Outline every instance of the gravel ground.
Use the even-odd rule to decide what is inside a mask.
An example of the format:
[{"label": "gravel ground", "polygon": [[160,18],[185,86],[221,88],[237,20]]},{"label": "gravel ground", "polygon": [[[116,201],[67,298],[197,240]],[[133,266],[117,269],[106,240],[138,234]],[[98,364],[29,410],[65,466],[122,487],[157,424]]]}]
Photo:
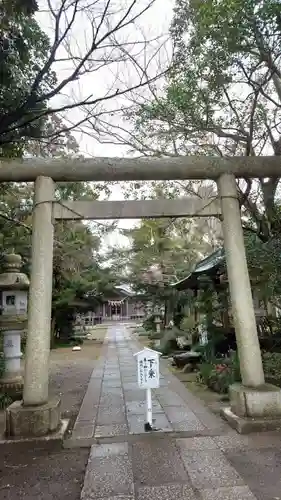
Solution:
[{"label": "gravel ground", "polygon": [[80,351],[73,351],[68,348],[59,349],[52,351],[51,355],[50,370],[50,394],[60,395],[62,408],[62,414],[63,418],[75,419],[77,415],[85,393],[93,369],[95,365],[95,360],[100,355],[102,348],[102,344],[97,344],[87,340],[83,345]]},{"label": "gravel ground", "polygon": [[3,445],[1,448],[0,471],[0,496],[1,500],[19,500],[23,498],[27,500],[58,500],[79,500],[84,478],[84,474],[88,458],[89,450],[85,449],[73,450],[54,450],[42,449],[28,445],[20,447],[19,445]]},{"label": "gravel ground", "polygon": [[[89,450],[85,449],[63,450],[60,445],[50,442],[43,445],[39,443],[3,444],[0,448],[0,500],[18,500],[22,499],[31,500],[79,500],[84,478],[84,474],[88,458]],[[70,348],[53,350],[51,354],[50,373],[50,394],[60,394],[62,402],[62,413],[64,418],[69,418],[74,422],[84,396],[95,362],[101,351],[102,346],[89,341],[82,346],[81,351],[73,352]]]}]

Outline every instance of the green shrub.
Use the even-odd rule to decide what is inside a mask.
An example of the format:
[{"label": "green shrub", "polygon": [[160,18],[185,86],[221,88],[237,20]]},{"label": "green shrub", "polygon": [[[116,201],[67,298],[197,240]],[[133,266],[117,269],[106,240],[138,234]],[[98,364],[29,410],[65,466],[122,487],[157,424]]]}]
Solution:
[{"label": "green shrub", "polygon": [[213,364],[204,362],[199,365],[199,371],[197,375],[197,380],[198,382],[206,385],[208,384],[208,380],[212,371],[214,366]]},{"label": "green shrub", "polygon": [[58,338],[55,338],[53,343],[52,345],[52,349],[65,348],[69,348],[81,345],[83,345],[84,341],[82,338],[78,337],[71,337],[67,340],[62,339]]},{"label": "green shrub", "polygon": [[[3,410],[7,408],[13,401],[13,399],[9,394],[5,393],[0,393],[0,410]],[[5,362],[4,353],[0,351],[0,378],[4,375],[5,367]]]},{"label": "green shrub", "polygon": [[[12,402],[13,401],[11,397],[8,394],[4,393],[0,393],[0,409],[3,410],[9,406]],[[5,368],[5,364],[4,353],[2,352],[0,352],[0,376],[1,378],[4,374]]]},{"label": "green shrub", "polygon": [[265,377],[267,377],[279,379],[281,378],[281,355],[280,353],[272,352],[265,352],[267,353],[263,353],[263,368],[264,366]]},{"label": "green shrub", "polygon": [[176,350],[177,350],[177,343],[176,339],[177,335],[175,330],[167,330],[162,337],[160,343],[159,351],[164,355],[168,355]]},{"label": "green shrub", "polygon": [[190,341],[190,345],[194,343],[194,339],[197,335],[197,328],[195,323],[194,316],[184,316],[181,322],[180,327],[181,331],[181,335],[185,337],[186,339]]},{"label": "green shrub", "polygon": [[230,358],[218,360],[219,359],[215,360],[211,363],[202,363],[199,368],[199,372],[197,378],[199,382],[204,384],[212,390],[221,394],[226,394],[231,384],[241,381],[240,368],[238,356],[235,352],[230,357]]},{"label": "green shrub", "polygon": [[238,352],[236,351],[234,352],[232,352],[230,356],[230,363],[233,374],[234,380],[234,382],[240,382],[241,380],[240,364]]},{"label": "green shrub", "polygon": [[232,371],[230,366],[226,364],[222,364],[218,365],[215,365],[214,369],[210,373],[207,383],[208,387],[214,391],[220,394],[226,394],[228,391],[230,385],[235,382],[234,375]]},{"label": "green shrub", "polygon": [[148,347],[153,350],[159,351],[160,352],[159,348],[155,345],[155,340],[150,340],[148,344]]},{"label": "green shrub", "polygon": [[155,332],[153,331],[148,333],[148,338],[151,340],[158,340],[162,338],[163,336],[163,332]]},{"label": "green shrub", "polygon": [[183,317],[180,325],[182,330],[189,331],[193,330],[195,327],[196,326],[195,323],[194,315],[189,315]]},{"label": "green shrub", "polygon": [[2,352],[0,352],[0,377],[2,377],[4,373],[5,369],[5,364],[4,353]]},{"label": "green shrub", "polygon": [[206,363],[209,363],[213,361],[214,359],[214,346],[212,342],[208,342],[207,344],[203,345],[199,344],[199,343],[194,345],[192,349],[193,349],[193,351],[202,353],[204,359]]},{"label": "green shrub", "polygon": [[4,393],[0,393],[0,409],[3,410],[7,408],[13,401],[13,400],[8,394]]},{"label": "green shrub", "polygon": [[142,325],[145,330],[148,331],[156,331],[156,327],[153,314],[151,316],[146,319],[143,323]]},{"label": "green shrub", "polygon": [[137,327],[133,329],[133,333],[138,335],[141,336],[147,335],[147,333],[145,329],[141,326],[137,326]]}]

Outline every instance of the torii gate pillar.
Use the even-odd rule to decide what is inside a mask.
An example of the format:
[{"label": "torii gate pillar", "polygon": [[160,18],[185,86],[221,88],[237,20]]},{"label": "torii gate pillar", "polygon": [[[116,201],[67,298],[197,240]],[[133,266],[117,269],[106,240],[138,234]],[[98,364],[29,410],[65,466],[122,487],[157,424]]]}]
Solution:
[{"label": "torii gate pillar", "polygon": [[235,178],[232,174],[223,174],[218,181],[218,186],[222,210],[222,224],[229,286],[230,290],[232,311],[239,353],[240,366],[243,385],[251,387],[258,387],[264,384],[264,377],[261,354],[257,332],[250,281],[247,264],[245,250],[243,232],[241,222],[240,209]]},{"label": "torii gate pillar", "polygon": [[49,398],[48,390],[49,380],[49,365],[52,295],[53,255],[53,235],[54,231],[52,217],[52,212],[55,188],[52,178],[40,176],[35,180],[35,186],[32,228],[32,257],[29,302],[28,309],[28,331],[26,351],[25,370],[23,401],[15,401],[7,410],[6,420],[7,424],[6,433],[12,437],[37,437],[49,434],[59,429],[61,425],[60,398]]},{"label": "torii gate pillar", "polygon": [[229,286],[230,290],[232,310],[237,342],[240,365],[242,384],[235,384],[230,387],[230,397],[231,407],[223,410],[223,415],[236,430],[241,433],[253,430],[262,430],[280,425],[281,409],[281,392],[279,388],[269,384],[265,384],[261,353],[258,337],[249,276],[246,258],[239,202],[235,178],[233,174],[222,174],[217,182],[221,201],[222,217],[222,224]]}]

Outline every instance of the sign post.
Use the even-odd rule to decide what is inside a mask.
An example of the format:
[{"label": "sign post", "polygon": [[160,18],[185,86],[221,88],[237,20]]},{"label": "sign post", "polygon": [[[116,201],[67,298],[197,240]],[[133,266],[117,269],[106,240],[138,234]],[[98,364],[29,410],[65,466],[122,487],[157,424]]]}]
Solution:
[{"label": "sign post", "polygon": [[145,431],[149,431],[153,430],[152,407],[152,398],[151,389],[158,388],[160,384],[159,371],[159,354],[158,352],[148,348],[145,348],[137,353],[134,354],[137,360],[138,385],[140,389],[146,389],[146,421],[144,427]]}]

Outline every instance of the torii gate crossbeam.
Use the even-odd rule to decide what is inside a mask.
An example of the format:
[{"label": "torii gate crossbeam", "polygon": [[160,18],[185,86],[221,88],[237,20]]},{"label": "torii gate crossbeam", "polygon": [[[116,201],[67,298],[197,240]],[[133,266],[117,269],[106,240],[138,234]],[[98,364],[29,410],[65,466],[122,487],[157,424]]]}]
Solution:
[{"label": "torii gate crossbeam", "polygon": [[181,156],[183,157],[161,158],[148,157],[142,158],[105,158],[83,159],[56,159],[50,160],[44,159],[0,160],[0,182],[16,181],[21,182],[31,182],[40,176],[47,176],[56,181],[134,181],[199,179],[217,179],[222,173],[229,173],[241,178],[252,178],[276,176],[281,178],[281,162],[279,156],[241,157],[222,158],[215,156]]},{"label": "torii gate crossbeam", "polygon": [[203,200],[195,196],[186,198],[174,199],[141,200],[107,201],[75,201],[59,203],[54,201],[53,208],[53,215],[54,219],[87,220],[131,219],[163,218],[202,217],[209,217],[221,215],[220,201],[214,198]]}]

